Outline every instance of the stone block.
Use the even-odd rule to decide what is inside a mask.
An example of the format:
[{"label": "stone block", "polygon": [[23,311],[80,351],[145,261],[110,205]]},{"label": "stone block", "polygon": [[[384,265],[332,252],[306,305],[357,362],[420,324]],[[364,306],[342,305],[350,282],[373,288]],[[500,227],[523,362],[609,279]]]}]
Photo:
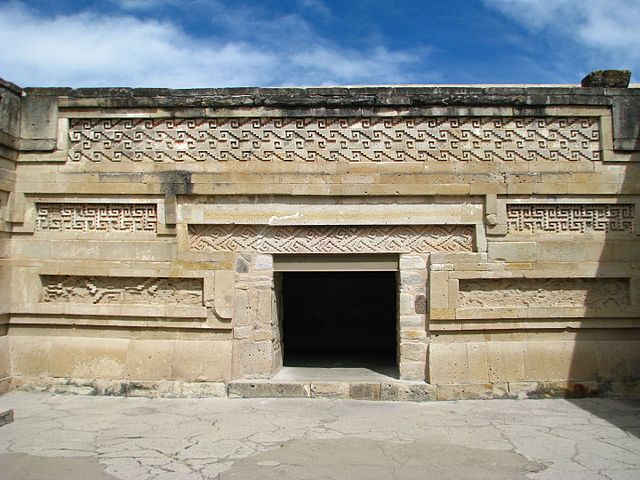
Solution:
[{"label": "stone block", "polygon": [[449,274],[448,272],[436,272],[432,271],[431,273],[429,293],[429,303],[432,309],[447,309],[449,306],[448,292],[449,288],[448,284]]},{"label": "stone block", "polygon": [[426,342],[414,341],[405,341],[401,340],[399,346],[400,355],[403,360],[414,361],[424,361],[425,355],[426,357],[427,346]]},{"label": "stone block", "polygon": [[415,361],[401,360],[398,366],[399,373],[399,377],[401,380],[412,381],[424,381],[426,372],[425,361]]},{"label": "stone block", "polygon": [[349,398],[349,382],[314,382],[312,381],[310,385],[310,396],[316,398],[337,398],[344,399]]},{"label": "stone block", "polygon": [[381,385],[378,383],[350,383],[349,385],[348,398],[356,400],[380,400],[381,390]]},{"label": "stone block", "polygon": [[223,382],[183,382],[181,389],[181,396],[187,398],[210,398],[208,397],[225,398],[227,395],[227,385]]},{"label": "stone block", "polygon": [[10,423],[14,421],[14,413],[13,409],[8,409],[10,410],[0,411],[0,427],[1,427]]},{"label": "stone block", "polygon": [[387,401],[410,401],[417,402],[432,401],[436,399],[436,388],[432,385],[422,382],[395,382],[393,383],[382,383],[380,400]]},{"label": "stone block", "polygon": [[400,255],[400,259],[399,266],[401,270],[411,269],[415,270],[419,270],[426,269],[427,265],[427,256],[415,255]]},{"label": "stone block", "polygon": [[420,274],[412,271],[400,271],[400,282],[401,288],[410,287],[424,287],[426,280],[426,271],[424,276]]},{"label": "stone block", "polygon": [[256,381],[238,380],[229,382],[228,387],[228,394],[229,398],[263,398],[267,397],[290,398],[306,398],[310,397],[310,385],[305,383],[295,382]]},{"label": "stone block", "polygon": [[487,246],[488,257],[489,261],[516,262],[532,262],[536,261],[536,242],[489,242]]},{"label": "stone block", "polygon": [[487,358],[489,366],[489,379],[491,383],[502,382],[521,381],[528,380],[525,368],[525,346],[523,341],[491,341],[487,343]]},{"label": "stone block", "polygon": [[[227,340],[174,340],[174,352],[170,378],[174,380],[180,380],[188,382],[208,382],[225,381],[230,378],[232,341]],[[159,377],[146,377],[153,380]]]},{"label": "stone block", "polygon": [[126,355],[126,366],[123,372],[126,379],[130,381],[140,381],[154,379],[173,379],[174,359],[174,351],[175,345],[174,340],[154,339],[152,340],[136,340],[129,343]]},{"label": "stone block", "polygon": [[265,255],[257,254],[254,259],[254,269],[257,271],[273,271],[273,255]]},{"label": "stone block", "polygon": [[429,382],[435,384],[456,384],[469,383],[469,369],[466,342],[435,341],[432,339],[429,345]]},{"label": "stone block", "polygon": [[508,384],[504,383],[498,383],[476,384],[471,383],[467,384],[438,384],[436,387],[436,400],[473,400],[482,399],[505,398],[509,398],[508,389]]},{"label": "stone block", "polygon": [[400,328],[400,335],[401,343],[403,340],[416,341],[414,340],[426,341],[426,332],[424,328],[414,329],[416,328]]},{"label": "stone block", "polygon": [[425,322],[424,315],[399,315],[399,325],[401,329],[406,328],[424,326]]},{"label": "stone block", "polygon": [[237,341],[234,346],[235,355],[234,362],[234,368],[237,373],[236,377],[245,378],[267,377],[271,375],[274,367],[273,358],[273,347],[271,341],[252,342],[244,341]]},{"label": "stone block", "polygon": [[[574,341],[549,341],[545,342],[539,341],[526,342],[525,349],[526,353],[525,358],[525,377],[527,380],[546,381],[569,381],[573,375],[572,369],[573,365],[573,353],[575,345]],[[595,359],[593,362],[595,368]]]}]

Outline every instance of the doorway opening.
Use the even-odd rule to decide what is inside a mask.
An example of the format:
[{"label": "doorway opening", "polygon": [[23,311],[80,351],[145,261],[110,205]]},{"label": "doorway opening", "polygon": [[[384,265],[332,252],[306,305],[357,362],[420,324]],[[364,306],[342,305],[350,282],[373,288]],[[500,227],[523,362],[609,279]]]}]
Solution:
[{"label": "doorway opening", "polygon": [[301,367],[321,369],[362,369],[397,378],[397,276],[395,271],[297,271],[293,272],[281,272],[279,301],[284,367]]}]

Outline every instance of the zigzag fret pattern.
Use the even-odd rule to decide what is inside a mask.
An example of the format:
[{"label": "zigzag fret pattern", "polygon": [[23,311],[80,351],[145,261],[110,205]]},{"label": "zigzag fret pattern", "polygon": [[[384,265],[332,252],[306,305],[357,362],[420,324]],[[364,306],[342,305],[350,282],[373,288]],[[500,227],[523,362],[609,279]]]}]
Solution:
[{"label": "zigzag fret pattern", "polygon": [[509,233],[524,233],[528,234],[547,233],[587,233],[634,232],[634,205],[629,204],[512,204],[507,206],[507,222]]},{"label": "zigzag fret pattern", "polygon": [[189,245],[191,250],[210,252],[250,252],[273,253],[402,253],[457,252],[472,251],[473,226],[437,226],[433,225],[419,226],[282,226],[226,225],[189,225]]},{"label": "zigzag fret pattern", "polygon": [[205,161],[228,162],[270,161],[293,162],[407,162],[490,161],[515,162],[540,160],[549,161],[594,161],[600,159],[599,119],[595,117],[373,117],[369,118],[227,118],[203,119],[71,119],[69,157],[70,161],[117,162],[201,162]]},{"label": "zigzag fret pattern", "polygon": [[36,203],[35,231],[68,232],[81,233],[85,232],[122,233],[154,233],[157,229],[157,204],[73,203]]}]

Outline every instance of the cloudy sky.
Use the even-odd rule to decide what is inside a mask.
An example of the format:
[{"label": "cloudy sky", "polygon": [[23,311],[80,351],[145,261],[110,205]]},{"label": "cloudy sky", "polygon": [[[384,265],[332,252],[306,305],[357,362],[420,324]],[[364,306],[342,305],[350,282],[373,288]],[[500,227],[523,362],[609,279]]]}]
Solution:
[{"label": "cloudy sky", "polygon": [[246,86],[471,83],[576,83],[592,69],[623,68],[635,71],[632,82],[640,78],[640,0],[49,0],[0,0],[0,77],[23,86],[139,86],[185,88],[193,87]]}]

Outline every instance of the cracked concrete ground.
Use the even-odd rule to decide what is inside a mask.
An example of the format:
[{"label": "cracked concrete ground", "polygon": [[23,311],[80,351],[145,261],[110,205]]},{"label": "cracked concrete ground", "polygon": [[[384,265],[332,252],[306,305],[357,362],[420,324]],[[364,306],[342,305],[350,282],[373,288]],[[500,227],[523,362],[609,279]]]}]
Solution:
[{"label": "cracked concrete ground", "polygon": [[0,397],[0,410],[15,409],[16,421],[0,428],[0,478],[16,480],[55,478],[108,480],[117,479],[306,479],[508,479],[619,480],[640,478],[640,402],[608,399],[560,400],[498,400],[416,403],[305,399],[157,399],[67,396],[15,392]]}]

